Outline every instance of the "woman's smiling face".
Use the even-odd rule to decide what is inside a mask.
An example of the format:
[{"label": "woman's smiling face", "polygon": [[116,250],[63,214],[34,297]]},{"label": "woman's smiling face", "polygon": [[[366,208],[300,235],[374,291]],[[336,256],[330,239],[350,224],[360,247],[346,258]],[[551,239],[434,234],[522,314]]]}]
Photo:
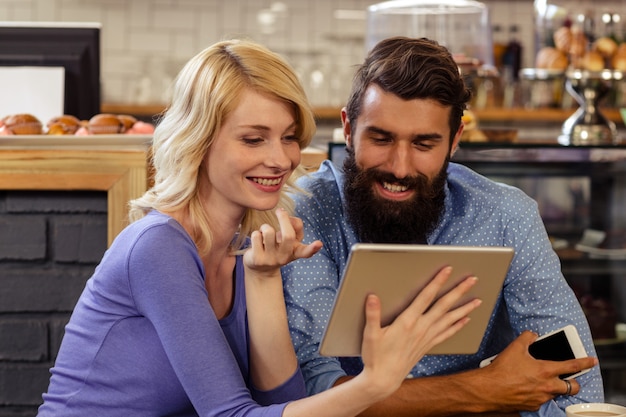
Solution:
[{"label": "woman's smiling face", "polygon": [[220,205],[225,209],[234,209],[241,214],[248,208],[267,210],[274,208],[279,202],[281,189],[300,161],[301,155],[298,138],[296,136],[296,119],[294,107],[285,101],[256,92],[251,89],[245,89],[242,94],[239,104],[222,125],[207,155],[205,167],[209,180],[208,195],[211,202]]}]

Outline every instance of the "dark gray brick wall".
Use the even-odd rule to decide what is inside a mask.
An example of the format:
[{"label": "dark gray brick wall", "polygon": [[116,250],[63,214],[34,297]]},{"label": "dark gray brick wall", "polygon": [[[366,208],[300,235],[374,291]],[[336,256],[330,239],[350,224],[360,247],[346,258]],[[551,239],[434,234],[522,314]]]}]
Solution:
[{"label": "dark gray brick wall", "polygon": [[13,335],[10,337],[4,337],[0,339],[0,360],[40,362],[49,359],[48,350],[48,329],[44,321],[33,319],[5,319],[0,322],[0,335]]},{"label": "dark gray brick wall", "polygon": [[46,254],[46,220],[43,216],[29,215],[16,215],[6,214],[0,216],[0,260],[20,260],[24,261],[43,260]]},{"label": "dark gray brick wall", "polygon": [[107,200],[105,192],[61,192],[1,191],[0,196],[0,417],[35,417],[49,380],[49,369],[53,366],[69,316],[84,286],[106,249],[107,235]]}]

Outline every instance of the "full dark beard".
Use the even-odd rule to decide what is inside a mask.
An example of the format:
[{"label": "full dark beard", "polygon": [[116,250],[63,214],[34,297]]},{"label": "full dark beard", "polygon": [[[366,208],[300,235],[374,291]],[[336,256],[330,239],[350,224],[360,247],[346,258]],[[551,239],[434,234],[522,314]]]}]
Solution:
[{"label": "full dark beard", "polygon": [[[398,179],[390,173],[386,173],[374,168],[363,170],[357,167],[353,150],[348,150],[348,154],[344,162],[345,181],[344,188],[346,199],[348,221],[353,227],[360,241],[368,243],[426,243],[426,238],[437,226],[443,213],[445,196],[444,188],[447,178],[448,157],[444,165],[432,182],[422,174],[412,177]],[[411,199],[404,201],[396,201],[388,200],[377,195],[374,190],[374,185],[383,181],[406,186],[416,191]]]}]

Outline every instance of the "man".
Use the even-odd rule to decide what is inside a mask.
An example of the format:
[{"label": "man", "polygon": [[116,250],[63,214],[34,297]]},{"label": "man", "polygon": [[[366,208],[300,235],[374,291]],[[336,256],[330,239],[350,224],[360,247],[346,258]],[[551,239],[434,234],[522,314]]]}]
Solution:
[{"label": "man", "polygon": [[[315,173],[301,179],[298,185],[308,192],[296,197],[296,215],[304,220],[305,241],[321,240],[325,246],[317,256],[292,263],[283,270],[292,337],[310,393],[319,392],[344,381],[359,369],[359,359],[321,357],[317,351],[352,243],[361,242],[423,243],[445,245],[512,246],[515,250],[515,255],[481,346],[475,355],[427,356],[416,365],[400,389],[389,399],[369,409],[364,415],[375,416],[464,415],[468,414],[562,416],[567,405],[584,401],[603,402],[603,386],[588,325],[574,294],[562,276],[559,259],[552,249],[535,202],[518,189],[494,182],[462,166],[448,161],[457,148],[463,129],[461,117],[470,95],[449,52],[434,41],[398,37],[381,41],[370,53],[356,74],[349,100],[341,115],[348,154],[342,172],[327,161]],[[527,348],[538,336],[568,324],[576,325],[590,358],[561,362],[533,360]],[[591,371],[571,381],[560,380],[558,375],[592,367]],[[480,360],[499,354],[491,365],[479,369]]]}]

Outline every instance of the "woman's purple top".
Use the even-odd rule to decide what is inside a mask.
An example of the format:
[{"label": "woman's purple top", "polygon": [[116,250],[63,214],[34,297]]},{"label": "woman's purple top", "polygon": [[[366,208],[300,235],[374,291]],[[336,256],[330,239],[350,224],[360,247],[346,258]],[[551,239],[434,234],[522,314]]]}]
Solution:
[{"label": "woman's purple top", "polygon": [[304,397],[305,393],[304,382],[299,370],[281,386],[266,392],[255,390],[250,381],[248,345],[249,341],[242,258],[238,255],[234,276],[235,287],[232,311],[222,320],[217,319],[209,303],[204,281],[204,268],[193,241],[180,224],[169,216],[153,211],[142,219],[131,224],[116,239],[87,283],[68,324],[52,374],[49,387],[39,411],[40,416],[280,416],[287,401]]}]

